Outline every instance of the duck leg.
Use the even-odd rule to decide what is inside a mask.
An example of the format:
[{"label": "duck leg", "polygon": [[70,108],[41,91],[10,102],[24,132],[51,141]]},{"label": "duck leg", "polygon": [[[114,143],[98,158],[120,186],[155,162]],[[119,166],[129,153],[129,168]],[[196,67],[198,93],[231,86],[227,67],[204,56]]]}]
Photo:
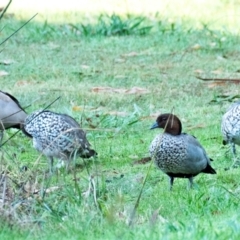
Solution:
[{"label": "duck leg", "polygon": [[172,176],[170,176],[170,192],[172,189],[174,181],[174,177]]},{"label": "duck leg", "polygon": [[70,172],[70,159],[68,159],[65,164],[66,164],[66,173]]},{"label": "duck leg", "polygon": [[4,131],[0,130],[0,145],[1,147],[3,136],[3,132]]},{"label": "duck leg", "polygon": [[236,148],[234,143],[232,141],[231,146],[233,155],[236,156]]},{"label": "duck leg", "polygon": [[231,147],[234,158],[233,162],[232,167],[235,168],[239,167],[240,163],[239,159],[237,157],[236,148],[235,143],[231,142]]},{"label": "duck leg", "polygon": [[190,188],[193,188],[193,177],[189,177]]},{"label": "duck leg", "polygon": [[49,173],[52,174],[53,172],[53,160],[54,162],[53,157],[49,157],[48,160],[49,158]]}]

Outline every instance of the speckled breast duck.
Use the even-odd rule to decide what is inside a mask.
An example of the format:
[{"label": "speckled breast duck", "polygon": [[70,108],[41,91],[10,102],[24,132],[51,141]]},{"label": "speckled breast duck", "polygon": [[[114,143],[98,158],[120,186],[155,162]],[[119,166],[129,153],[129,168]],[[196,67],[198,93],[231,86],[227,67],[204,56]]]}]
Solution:
[{"label": "speckled breast duck", "polygon": [[174,178],[188,178],[190,182],[191,188],[193,183],[193,178],[200,173],[216,174],[216,171],[210,166],[210,159],[207,155],[204,149],[195,137],[182,132],[182,126],[181,122],[178,117],[169,113],[159,115],[156,121],[150,129],[159,128],[164,128],[164,133],[156,136],[152,142],[150,146],[150,153],[156,165],[165,173],[170,177],[170,189],[173,187]]},{"label": "speckled breast duck", "polygon": [[33,146],[50,160],[50,172],[52,172],[53,162],[53,157],[67,161],[67,168],[70,161],[75,156],[79,156],[83,158],[89,158],[96,155],[95,150],[91,149],[90,144],[86,138],[86,134],[81,128],[79,124],[71,117],[67,115],[45,110],[46,111],[37,111],[31,114],[26,118],[24,126],[23,131],[29,137],[33,138]]},{"label": "speckled breast duck", "polygon": [[223,143],[224,145],[229,144],[231,145],[232,151],[234,155],[235,158],[236,156],[236,151],[235,144],[240,145],[240,101],[236,102],[231,105],[223,116],[222,118],[221,129],[223,137]]}]

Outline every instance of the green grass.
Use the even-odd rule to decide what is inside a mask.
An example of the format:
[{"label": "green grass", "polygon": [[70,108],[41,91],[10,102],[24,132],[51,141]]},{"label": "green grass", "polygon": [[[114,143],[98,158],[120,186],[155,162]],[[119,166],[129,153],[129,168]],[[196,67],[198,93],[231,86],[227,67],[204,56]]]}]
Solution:
[{"label": "green grass", "polygon": [[[52,177],[48,177],[45,173],[48,168],[47,160],[34,149],[30,140],[20,133],[1,148],[1,169],[8,169],[9,182],[8,189],[14,196],[2,211],[0,239],[175,239],[239,239],[240,231],[239,225],[240,217],[238,209],[240,196],[238,179],[240,169],[223,170],[232,165],[232,156],[227,147],[221,145],[222,139],[220,129],[221,116],[230,103],[217,96],[222,95],[233,96],[239,94],[238,85],[229,84],[210,86],[194,76],[225,78],[239,78],[239,35],[227,29],[219,31],[221,24],[214,28],[207,24],[201,24],[202,28],[161,20],[158,15],[150,21],[148,17],[143,18],[142,26],[152,26],[151,30],[143,35],[135,31],[140,28],[140,24],[125,34],[106,34],[106,30],[111,29],[109,22],[115,16],[119,19],[120,29],[127,22],[130,26],[141,19],[135,15],[125,16],[107,14],[103,24],[97,17],[95,22],[84,23],[92,30],[86,33],[79,22],[73,22],[75,28],[68,23],[31,22],[1,47],[0,62],[10,59],[14,62],[9,65],[0,65],[0,70],[6,71],[10,75],[0,77],[1,89],[10,93],[17,97],[23,106],[32,105],[26,109],[28,113],[46,106],[60,96],[59,100],[50,107],[51,110],[69,114],[79,121],[87,132],[88,138],[98,153],[98,158],[91,161],[85,166],[81,159],[76,159],[77,168],[68,175],[62,168]],[[217,171],[217,175],[200,175],[195,178],[195,189],[189,190],[187,180],[177,179],[170,193],[168,177],[152,165],[136,213],[133,224],[130,228],[128,224],[150,164],[132,164],[137,160],[148,156],[148,148],[154,136],[162,131],[149,129],[159,113],[169,112],[173,109],[182,121],[184,131],[196,136],[214,161],[212,165]],[[15,18],[4,18],[0,24],[4,27],[0,36],[2,41],[24,22]],[[94,92],[93,87],[110,87],[116,90],[138,87],[148,90],[150,93],[134,94]],[[95,187],[88,192],[90,184],[87,169],[90,173]],[[10,130],[5,133],[5,141],[16,131]],[[28,166],[28,171],[21,171],[22,166]],[[211,101],[219,98],[222,101]]]}]

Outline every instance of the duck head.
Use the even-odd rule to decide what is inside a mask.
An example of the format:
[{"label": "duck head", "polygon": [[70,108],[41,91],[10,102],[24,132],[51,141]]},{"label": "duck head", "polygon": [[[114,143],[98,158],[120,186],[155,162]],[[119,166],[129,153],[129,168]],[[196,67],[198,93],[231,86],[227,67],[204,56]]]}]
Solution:
[{"label": "duck head", "polygon": [[182,127],[181,122],[177,116],[170,113],[166,113],[158,116],[155,123],[154,123],[150,129],[161,128],[165,129],[165,132],[170,134],[173,135],[180,135],[182,130]]}]

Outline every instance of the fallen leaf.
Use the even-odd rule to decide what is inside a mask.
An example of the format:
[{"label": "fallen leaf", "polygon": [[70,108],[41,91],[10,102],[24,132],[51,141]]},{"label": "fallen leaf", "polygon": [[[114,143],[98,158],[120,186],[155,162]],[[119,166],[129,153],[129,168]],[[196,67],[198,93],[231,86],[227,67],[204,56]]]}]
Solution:
[{"label": "fallen leaf", "polygon": [[7,60],[0,60],[0,64],[5,65],[9,65],[13,63],[14,63],[14,61],[9,59],[5,59]]},{"label": "fallen leaf", "polygon": [[0,76],[5,76],[9,75],[9,73],[3,70],[1,71],[0,72]]},{"label": "fallen leaf", "polygon": [[79,106],[73,106],[72,109],[74,111],[82,111],[82,108]]},{"label": "fallen leaf", "polygon": [[156,209],[152,214],[150,217],[149,222],[150,222],[150,226],[154,226],[156,223],[158,219],[159,214],[159,210],[161,209]]},{"label": "fallen leaf", "polygon": [[122,58],[119,58],[114,60],[116,64],[117,63],[122,63],[126,61],[126,60]]},{"label": "fallen leaf", "polygon": [[124,75],[117,75],[113,78],[118,79],[123,79],[127,77]]},{"label": "fallen leaf", "polygon": [[134,87],[128,90],[126,90],[126,93],[129,94],[134,94],[138,93],[139,95],[139,93],[143,94],[150,93],[150,91],[146,89],[138,87]]},{"label": "fallen leaf", "polygon": [[91,67],[87,65],[81,65],[79,66],[83,69],[89,69]]},{"label": "fallen leaf", "polygon": [[217,56],[217,60],[222,60],[220,61],[225,60],[227,60],[222,56]]},{"label": "fallen leaf", "polygon": [[150,91],[144,88],[136,87],[134,87],[130,89],[115,88],[109,87],[94,87],[90,90],[93,92],[100,93],[115,93],[132,94],[145,94],[150,93]]},{"label": "fallen leaf", "polygon": [[207,83],[208,88],[212,88],[220,86],[225,86],[226,84],[226,82],[210,82],[212,83]]},{"label": "fallen leaf", "polygon": [[111,112],[107,112],[107,114],[111,115],[124,117],[130,115],[126,112],[122,112],[114,111],[109,111]]},{"label": "fallen leaf", "polygon": [[212,42],[209,44],[211,47],[215,47],[216,46],[216,42]]},{"label": "fallen leaf", "polygon": [[133,162],[133,164],[145,164],[151,161],[151,157],[145,157],[141,159]]},{"label": "fallen leaf", "polygon": [[60,48],[60,45],[50,42],[48,45],[50,49],[54,50]]},{"label": "fallen leaf", "polygon": [[17,81],[15,84],[15,86],[25,86],[33,84],[33,82],[26,80],[20,80],[22,81]]},{"label": "fallen leaf", "polygon": [[201,49],[201,45],[200,44],[196,44],[192,46],[191,49],[193,50],[197,50]]},{"label": "fallen leaf", "polygon": [[199,69],[194,70],[194,72],[198,74],[204,73],[203,72],[203,70]]},{"label": "fallen leaf", "polygon": [[73,102],[72,110],[75,111],[84,111],[93,112],[104,111],[105,108],[103,107],[95,107],[84,105],[86,106],[82,105],[74,105],[74,104]]},{"label": "fallen leaf", "polygon": [[131,57],[138,56],[138,53],[134,52],[130,52],[130,53],[123,54],[120,56],[127,57]]},{"label": "fallen leaf", "polygon": [[227,84],[236,84],[236,85],[240,84],[240,80],[239,78],[235,79],[223,78],[205,78],[198,76],[194,76],[197,78],[206,82],[207,82],[208,87],[211,88],[219,86],[223,86]]},{"label": "fallen leaf", "polygon": [[45,190],[46,193],[49,193],[54,192],[59,189],[60,189],[60,186],[52,186],[54,187],[50,187]]},{"label": "fallen leaf", "polygon": [[220,69],[216,69],[218,70],[211,71],[211,73],[216,74],[222,74],[222,70]]},{"label": "fallen leaf", "polygon": [[117,90],[110,87],[94,87],[90,90],[93,92],[97,92],[97,93],[101,92],[106,93],[117,92],[115,91],[119,92]]},{"label": "fallen leaf", "polygon": [[[36,186],[32,185],[34,186],[30,186],[32,187],[26,190],[25,188],[25,191],[29,191],[29,193],[38,194],[43,190],[41,189],[37,189],[33,188]],[[45,193],[49,193],[54,192],[62,187],[58,186],[52,186],[54,187],[50,187],[46,189],[44,189]]]}]

